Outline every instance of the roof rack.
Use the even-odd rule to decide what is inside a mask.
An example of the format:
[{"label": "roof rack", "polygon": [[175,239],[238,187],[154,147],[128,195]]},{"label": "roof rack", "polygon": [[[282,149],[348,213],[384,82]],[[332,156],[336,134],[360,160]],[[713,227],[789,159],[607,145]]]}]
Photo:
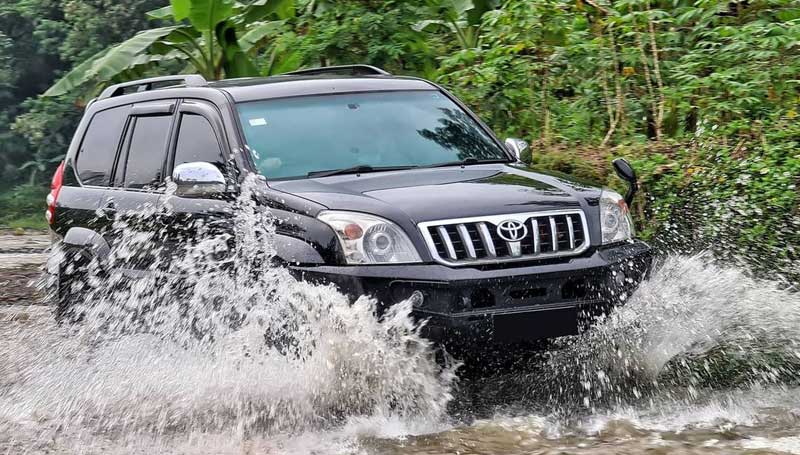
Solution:
[{"label": "roof rack", "polygon": [[183,75],[156,77],[116,84],[109,86],[96,98],[100,100],[125,94],[125,89],[133,87],[138,87],[136,91],[141,92],[152,90],[154,84],[174,82],[184,84],[188,87],[201,87],[209,85],[203,76],[195,74]]},{"label": "roof rack", "polygon": [[282,74],[285,75],[311,75],[334,74],[339,74],[343,73],[355,76],[358,75],[391,75],[391,73],[377,67],[371,65],[361,64],[349,65],[331,66],[298,70]]}]

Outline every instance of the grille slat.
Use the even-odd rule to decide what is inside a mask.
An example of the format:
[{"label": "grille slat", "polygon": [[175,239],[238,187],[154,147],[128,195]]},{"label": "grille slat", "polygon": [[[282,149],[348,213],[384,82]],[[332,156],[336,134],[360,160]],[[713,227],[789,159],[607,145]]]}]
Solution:
[{"label": "grille slat", "polygon": [[534,254],[537,254],[541,252],[541,245],[539,231],[539,226],[537,218],[533,217],[531,220],[532,226],[532,235],[534,242]]},{"label": "grille slat", "polygon": [[472,259],[477,259],[477,255],[471,238],[465,224],[458,224],[457,229],[462,241],[466,248],[467,256]]},{"label": "grille slat", "polygon": [[558,235],[557,231],[556,224],[554,217],[550,216],[549,221],[551,236],[550,234],[552,245],[552,251],[557,252],[558,250]]},{"label": "grille slat", "polygon": [[570,249],[574,249],[575,247],[575,236],[572,219],[568,214],[566,217],[569,235]]},{"label": "grille slat", "polygon": [[439,235],[442,239],[445,245],[446,251],[449,257],[454,260],[458,260],[455,249],[448,233],[445,226],[438,226],[437,229]]},{"label": "grille slat", "polygon": [[[585,216],[581,210],[559,210],[559,211],[490,216],[478,218],[447,220],[420,223],[419,226],[435,260],[450,265],[463,265],[492,262],[501,262],[576,255],[581,253],[589,247],[588,229]],[[507,230],[500,233],[497,226],[509,220],[518,222],[525,227],[524,234],[516,237]]]},{"label": "grille slat", "polygon": [[486,223],[480,222],[478,225],[479,233],[483,244],[486,250],[488,257],[495,258],[497,255],[492,237],[490,233]]}]

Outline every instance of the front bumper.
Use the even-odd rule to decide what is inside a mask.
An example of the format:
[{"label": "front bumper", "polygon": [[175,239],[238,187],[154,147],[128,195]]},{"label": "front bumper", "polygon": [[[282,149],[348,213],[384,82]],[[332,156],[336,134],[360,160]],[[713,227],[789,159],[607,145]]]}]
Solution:
[{"label": "front bumper", "polygon": [[451,352],[475,347],[544,339],[577,334],[588,326],[597,315],[624,301],[646,275],[652,263],[651,249],[644,242],[636,241],[591,250],[582,256],[522,266],[468,267],[449,267],[437,264],[417,264],[374,266],[339,266],[294,267],[293,271],[303,279],[319,283],[333,283],[343,292],[354,298],[364,295],[375,297],[381,309],[409,298],[415,292],[420,292],[424,299],[414,307],[414,316],[419,320],[427,320],[424,331],[427,337],[446,346]]}]

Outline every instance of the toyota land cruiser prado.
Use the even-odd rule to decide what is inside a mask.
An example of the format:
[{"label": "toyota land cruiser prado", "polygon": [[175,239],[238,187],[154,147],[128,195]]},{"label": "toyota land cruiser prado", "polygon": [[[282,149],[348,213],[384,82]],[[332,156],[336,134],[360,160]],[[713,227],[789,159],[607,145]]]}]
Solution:
[{"label": "toyota land cruiser prado", "polygon": [[[631,185],[626,197],[564,177],[531,170],[518,159],[527,144],[514,138],[501,142],[479,118],[444,88],[423,79],[394,76],[366,64],[305,70],[278,76],[209,82],[196,75],[155,78],[110,86],[88,106],[65,159],[54,176],[46,214],[55,239],[61,246],[102,263],[116,242],[106,221],[109,213],[124,213],[161,201],[168,178],[176,185],[173,224],[190,217],[230,216],[219,206],[234,201],[246,174],[259,173],[258,204],[268,207],[277,220],[275,238],[278,257],[300,278],[333,284],[350,296],[372,295],[385,307],[419,292],[413,314],[426,321],[426,336],[448,346],[499,344],[574,335],[633,289],[651,264],[650,247],[635,238],[627,208],[636,189],[635,174],[625,160],[614,161],[617,173]],[[63,298],[66,284],[80,278],[67,259],[47,265],[58,278]],[[148,274],[148,266],[134,262],[130,266]],[[62,298],[59,307],[70,304]]]}]

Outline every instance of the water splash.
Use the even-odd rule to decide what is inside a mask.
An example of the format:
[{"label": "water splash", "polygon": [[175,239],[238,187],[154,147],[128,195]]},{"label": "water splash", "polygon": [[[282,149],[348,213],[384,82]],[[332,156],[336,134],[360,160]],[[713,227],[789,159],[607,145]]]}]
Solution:
[{"label": "water splash", "polygon": [[[15,349],[0,349],[0,433],[21,435],[29,446],[53,444],[61,447],[129,450],[145,441],[175,447],[209,438],[226,439],[235,446],[265,435],[303,432],[334,427],[357,416],[437,423],[444,417],[455,369],[437,365],[431,344],[419,334],[420,326],[413,321],[410,301],[394,305],[378,318],[375,301],[363,296],[353,303],[330,286],[318,286],[296,280],[287,269],[274,265],[273,216],[253,202],[258,183],[251,180],[232,208],[232,230],[217,232],[210,223],[195,222],[193,240],[175,254],[166,255],[161,246],[169,233],[140,230],[137,224],[163,207],[151,207],[133,214],[122,214],[113,227],[118,241],[113,247],[108,268],[95,262],[85,266],[90,278],[81,291],[85,298],[63,316],[80,322],[60,325],[45,317],[4,331],[4,344]],[[121,272],[108,272],[116,265],[124,266],[145,256],[151,261],[150,270],[160,272],[132,281]],[[168,192],[165,207],[172,200]]]},{"label": "water splash", "polygon": [[[644,440],[653,432],[693,432],[695,445],[745,425],[755,437],[765,438],[776,420],[783,431],[796,432],[800,365],[800,295],[780,279],[756,279],[746,269],[707,255],[668,255],[625,304],[584,335],[556,342],[554,348],[523,371],[484,380],[476,390],[488,410],[475,425],[448,428],[447,410],[456,376],[452,367],[440,368],[433,360],[433,347],[420,336],[407,301],[376,318],[376,302],[364,297],[352,303],[333,288],[303,283],[274,263],[272,216],[251,201],[258,184],[251,181],[242,197],[231,207],[232,229],[221,232],[212,223],[195,222],[191,239],[172,259],[160,248],[168,234],[138,230],[136,221],[174,203],[168,192],[163,205],[117,219],[114,228],[121,240],[112,251],[111,262],[122,265],[148,256],[153,271],[164,272],[132,282],[122,275],[105,273],[92,264],[86,300],[75,308],[81,323],[58,325],[46,316],[15,320],[3,326],[0,353],[0,446],[8,451],[110,453],[362,452],[430,450],[431,444],[441,444],[441,453],[487,447],[489,452],[508,450],[507,439],[526,443],[513,450],[554,449],[579,441],[590,445],[608,440]],[[438,431],[416,447],[396,448],[398,438]],[[457,388],[457,401],[462,401],[475,382]],[[768,438],[752,447],[772,447]]]},{"label": "water splash", "polygon": [[543,367],[525,377],[529,384],[529,399],[545,401],[549,407],[568,413],[594,411],[604,407],[635,403],[643,404],[666,397],[672,401],[693,401],[701,389],[726,389],[795,383],[800,375],[800,295],[781,282],[756,279],[739,269],[720,265],[708,253],[692,256],[668,256],[624,305],[583,335],[560,341]]}]

